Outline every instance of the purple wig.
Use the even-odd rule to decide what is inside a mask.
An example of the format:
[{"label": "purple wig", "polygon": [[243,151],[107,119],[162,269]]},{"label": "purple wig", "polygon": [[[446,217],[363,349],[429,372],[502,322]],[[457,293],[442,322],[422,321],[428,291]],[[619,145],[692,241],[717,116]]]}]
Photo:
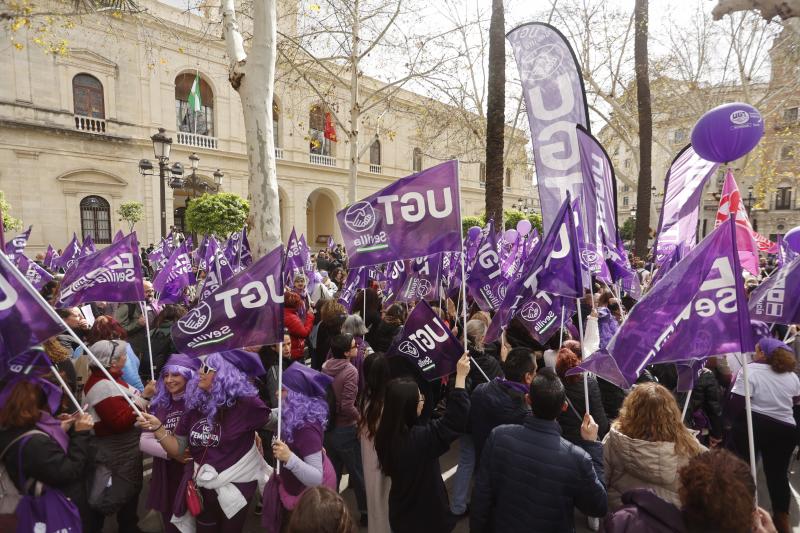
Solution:
[{"label": "purple wig", "polygon": [[[188,388],[188,384],[196,375],[195,371],[186,367],[178,365],[168,365],[163,368],[156,385],[156,392],[150,404],[150,411],[154,413],[157,409],[166,408],[171,404],[172,396],[167,390],[164,384],[164,379],[167,374],[172,373],[181,375],[185,379],[187,383],[186,387]],[[185,394],[186,389],[183,390]]]},{"label": "purple wig", "polygon": [[309,425],[317,424],[324,429],[327,423],[328,417],[328,406],[325,400],[317,398],[313,398],[293,391],[289,389],[284,389],[287,390],[287,395],[282,405],[282,439],[287,443],[291,444],[294,439],[294,432],[304,426]]},{"label": "purple wig", "polygon": [[186,410],[196,409],[206,416],[209,423],[213,423],[215,415],[220,407],[232,407],[240,397],[257,396],[257,390],[244,373],[226,360],[218,353],[212,353],[206,357],[206,364],[216,370],[210,391],[204,391],[198,387],[199,379],[199,373],[187,384],[185,399]]}]

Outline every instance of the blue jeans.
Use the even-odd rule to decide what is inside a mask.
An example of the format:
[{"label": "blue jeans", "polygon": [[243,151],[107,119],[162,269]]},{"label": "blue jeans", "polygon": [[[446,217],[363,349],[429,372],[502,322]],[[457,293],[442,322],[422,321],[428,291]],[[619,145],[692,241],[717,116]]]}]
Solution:
[{"label": "blue jeans", "polygon": [[459,437],[459,459],[457,468],[454,478],[452,494],[451,512],[458,515],[463,514],[467,508],[471,482],[476,460],[473,440],[470,434],[464,434]]},{"label": "blue jeans", "polygon": [[337,474],[337,491],[344,467],[349,474],[349,485],[353,487],[359,512],[365,514],[367,510],[366,497],[362,463],[361,448],[356,426],[348,426],[344,427],[337,427],[325,434],[324,439],[325,449]]}]

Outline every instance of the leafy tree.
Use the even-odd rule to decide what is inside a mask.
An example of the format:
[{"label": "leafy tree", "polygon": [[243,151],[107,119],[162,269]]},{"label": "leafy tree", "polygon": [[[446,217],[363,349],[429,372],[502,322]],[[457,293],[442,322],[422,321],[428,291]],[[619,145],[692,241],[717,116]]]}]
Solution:
[{"label": "leafy tree", "polygon": [[2,211],[2,218],[3,226],[6,231],[11,231],[19,229],[22,227],[22,222],[18,219],[11,217],[10,214],[11,206],[5,199],[4,193],[0,189],[0,211]]},{"label": "leafy tree", "polygon": [[247,201],[235,194],[231,193],[206,194],[192,200],[186,210],[185,215],[186,224],[189,231],[199,234],[214,234],[220,237],[226,237],[232,233],[239,230],[245,225],[249,212],[249,205]]},{"label": "leafy tree", "polygon": [[119,206],[118,213],[120,217],[120,220],[127,222],[129,225],[129,231],[132,232],[135,224],[143,219],[144,215],[144,206],[141,202],[135,201],[130,201],[124,203]]},{"label": "leafy tree", "polygon": [[[526,216],[522,211],[516,210],[504,210],[504,229],[515,229],[518,222],[526,217],[531,223],[532,227],[536,229],[541,234],[543,230],[542,219],[540,214],[534,213]],[[462,218],[462,225],[465,235],[469,228],[474,226],[485,227],[488,222],[485,211],[479,215],[475,216],[467,216]]]},{"label": "leafy tree", "polygon": [[623,241],[630,241],[634,239],[635,235],[636,219],[631,217],[626,219],[623,225],[620,229],[620,236]]},{"label": "leafy tree", "polygon": [[466,216],[462,218],[462,226],[464,235],[466,235],[469,229],[474,226],[484,227],[486,223],[484,216]]}]

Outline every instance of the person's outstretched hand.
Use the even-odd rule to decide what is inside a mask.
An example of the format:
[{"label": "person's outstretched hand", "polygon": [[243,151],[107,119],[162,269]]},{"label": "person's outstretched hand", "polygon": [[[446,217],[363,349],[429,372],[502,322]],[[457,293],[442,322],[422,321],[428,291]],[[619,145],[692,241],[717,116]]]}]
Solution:
[{"label": "person's outstretched hand", "polygon": [[599,427],[593,418],[589,413],[585,413],[582,425],[581,426],[580,431],[582,439],[588,441],[593,442],[597,440]]}]

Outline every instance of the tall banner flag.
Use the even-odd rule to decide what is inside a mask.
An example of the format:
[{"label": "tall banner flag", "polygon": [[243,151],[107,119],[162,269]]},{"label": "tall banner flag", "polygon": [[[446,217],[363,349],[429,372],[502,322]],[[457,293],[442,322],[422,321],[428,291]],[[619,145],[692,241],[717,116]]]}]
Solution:
[{"label": "tall banner flag", "polygon": [[729,219],[710,234],[675,266],[635,306],[605,349],[595,353],[581,363],[573,373],[584,371],[593,372],[625,389],[630,388],[647,365],[666,362],[701,360],[709,357],[754,351],[752,331],[737,253],[734,220]]},{"label": "tall banner flag", "polygon": [[251,346],[275,344],[283,340],[283,317],[282,248],[280,246],[225,282],[216,292],[202,299],[192,310],[173,325],[171,332],[172,338],[178,351],[193,356]]},{"label": "tall banner flag", "polygon": [[575,54],[563,34],[549,24],[534,22],[521,25],[508,32],[507,38],[511,44],[518,68],[530,126],[543,222],[545,234],[550,230],[556,219],[556,215],[569,191],[574,198],[580,196],[583,182],[579,144],[575,124],[581,125],[589,131],[589,117],[582,77]]},{"label": "tall banner flag", "polygon": [[448,251],[461,251],[461,224],[457,161],[451,160],[399,180],[387,187],[349,206],[336,214],[351,268],[425,256]]},{"label": "tall banner flag", "polygon": [[742,267],[754,276],[759,276],[759,254],[752,227],[750,222],[731,169],[727,170],[715,223],[716,228],[730,218],[735,213],[736,225],[737,249]]},{"label": "tall banner flag", "polygon": [[135,231],[118,242],[98,252],[84,257],[72,268],[68,270],[61,281],[60,290],[55,307],[59,308],[72,307],[80,304],[99,301],[114,302],[136,302],[145,300],[141,262]]},{"label": "tall banner flag", "polygon": [[60,333],[64,330],[59,323],[51,318],[24,282],[17,278],[22,276],[4,253],[0,253],[0,355],[11,358],[40,343],[48,338]]},{"label": "tall banner flag", "polygon": [[32,230],[32,225],[27,230],[20,235],[7,242],[5,246],[5,252],[6,254],[12,262],[16,262],[17,258],[23,253]]},{"label": "tall banner flag", "polygon": [[159,304],[179,303],[183,302],[183,289],[186,287],[195,283],[195,276],[192,270],[191,256],[188,251],[186,241],[184,241],[181,245],[177,247],[168,260],[164,268],[158,272],[153,281],[153,289],[159,293]]},{"label": "tall banner flag", "polygon": [[672,251],[682,243],[687,250],[693,248],[696,243],[697,224],[703,188],[710,177],[717,171],[719,164],[705,160],[696,154],[691,145],[687,145],[677,155],[671,164],[666,176],[664,196],[655,243],[655,262],[659,266],[672,255]]},{"label": "tall banner flag", "polygon": [[19,270],[37,290],[41,290],[48,282],[55,278],[43,268],[23,254],[17,256],[16,264]]},{"label": "tall banner flag", "polygon": [[776,271],[752,292],[749,299],[750,317],[755,320],[761,320],[767,323],[787,324],[787,325],[800,323],[800,257],[796,257]]},{"label": "tall banner flag", "polygon": [[475,263],[467,277],[466,286],[473,299],[482,311],[492,311],[498,309],[506,296],[506,287],[508,283],[503,275],[495,234],[493,230],[493,222],[489,221],[488,229],[477,251]]},{"label": "tall banner flag", "polygon": [[[562,205],[557,215],[556,222],[551,228],[542,244],[524,266],[524,272],[519,280],[509,285],[504,299],[498,311],[493,317],[485,337],[486,342],[491,342],[499,338],[501,332],[517,313],[526,321],[534,324],[542,319],[552,319],[551,312],[556,313],[553,309],[555,295],[575,299],[583,295],[582,272],[573,213],[570,207],[572,197],[567,192],[567,198]],[[560,306],[555,310],[560,313]]]},{"label": "tall banner flag", "polygon": [[396,356],[402,356],[409,360],[421,373],[426,380],[431,381],[450,374],[455,371],[457,362],[464,352],[463,346],[455,337],[450,330],[439,318],[427,302],[421,300],[411,312],[399,335],[387,352],[387,357]]}]

